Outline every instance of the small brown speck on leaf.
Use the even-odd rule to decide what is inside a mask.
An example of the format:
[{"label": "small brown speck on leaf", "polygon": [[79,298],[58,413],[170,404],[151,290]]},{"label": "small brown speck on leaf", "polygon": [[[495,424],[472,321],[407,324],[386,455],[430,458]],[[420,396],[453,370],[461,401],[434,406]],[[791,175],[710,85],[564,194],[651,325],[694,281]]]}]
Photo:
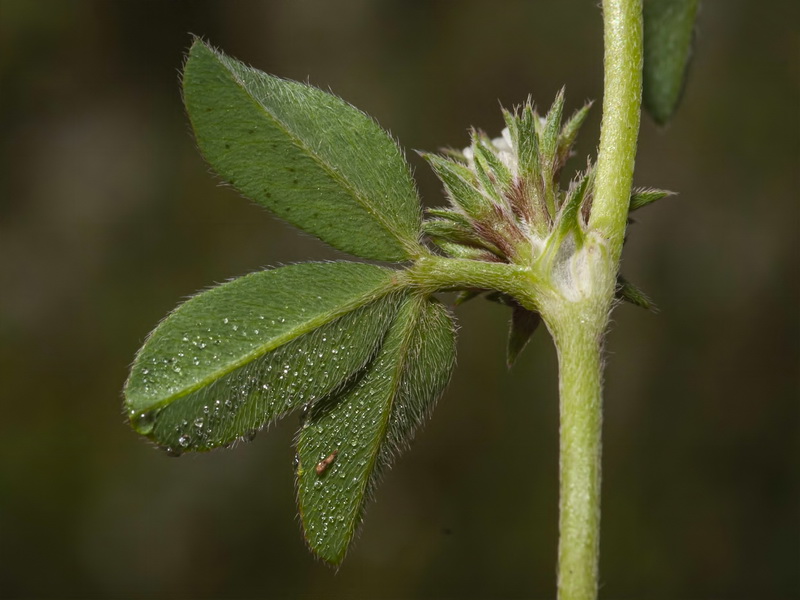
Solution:
[{"label": "small brown speck on leaf", "polygon": [[331,454],[317,464],[315,468],[316,473],[319,477],[324,473],[335,460],[338,454],[338,450],[334,450]]}]

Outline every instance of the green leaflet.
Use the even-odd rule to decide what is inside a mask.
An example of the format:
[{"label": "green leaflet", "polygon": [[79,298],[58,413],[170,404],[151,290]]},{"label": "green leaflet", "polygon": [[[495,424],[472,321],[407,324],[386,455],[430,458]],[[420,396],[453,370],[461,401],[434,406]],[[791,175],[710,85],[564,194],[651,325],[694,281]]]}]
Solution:
[{"label": "green leaflet", "polygon": [[311,86],[274,77],[251,68],[214,50],[197,38],[190,50],[183,77],[184,100],[201,152],[220,176],[247,196],[284,219],[341,250],[370,259],[400,261],[416,257],[423,251],[418,241],[421,216],[417,193],[407,164],[398,146],[371,118],[340,99]]},{"label": "green leaflet", "polygon": [[669,121],[676,109],[683,91],[691,51],[698,0],[643,0],[644,36],[643,103],[656,122],[662,125]]},{"label": "green leaflet", "polygon": [[342,262],[334,263],[306,263],[250,274],[202,293],[180,306],[156,328],[137,355],[125,389],[125,404],[135,430],[174,450],[202,450],[225,444],[277,418],[289,410],[332,391],[369,360],[396,311],[397,295],[392,294],[394,271],[372,265]]},{"label": "green leaflet", "polygon": [[332,396],[316,404],[298,435],[297,449],[298,455],[297,478],[299,507],[307,541],[312,550],[327,562],[337,564],[341,562],[360,522],[367,502],[382,473],[392,462],[394,455],[408,445],[417,427],[428,416],[447,383],[455,360],[455,338],[453,322],[445,308],[437,301],[411,295],[406,298],[379,351],[362,376],[338,396]]}]

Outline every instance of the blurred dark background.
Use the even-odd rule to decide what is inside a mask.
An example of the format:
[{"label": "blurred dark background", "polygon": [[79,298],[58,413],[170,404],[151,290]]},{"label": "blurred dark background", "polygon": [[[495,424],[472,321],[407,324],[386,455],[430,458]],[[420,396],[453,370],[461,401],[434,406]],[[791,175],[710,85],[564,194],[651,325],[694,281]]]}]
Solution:
[{"label": "blurred dark background", "polygon": [[[0,0],[0,593],[3,597],[294,598],[553,598],[557,534],[557,405],[555,355],[548,337],[540,332],[511,372],[505,371],[506,310],[481,300],[460,308],[459,368],[433,419],[382,485],[355,547],[338,573],[314,560],[304,547],[294,507],[291,440],[298,423],[294,416],[238,450],[173,460],[136,437],[121,417],[121,390],[132,357],[150,329],[185,295],[266,265],[340,256],[218,185],[195,150],[180,100],[178,73],[192,32],[262,70],[329,89],[376,117],[408,150],[427,206],[443,202],[435,177],[411,150],[465,145],[470,124],[495,134],[503,127],[499,107],[523,102],[528,94],[545,107],[565,83],[569,111],[602,92],[602,27],[597,1],[400,1],[160,2]],[[696,53],[684,102],[673,124],[661,131],[644,117],[635,183],[678,190],[681,194],[636,215],[622,270],[656,299],[663,311],[657,316],[626,305],[617,310],[609,340],[605,424],[601,597],[669,599],[800,598],[799,375],[800,82],[797,3],[706,0],[701,7]],[[581,156],[594,152],[599,129],[598,103],[577,147]]]}]

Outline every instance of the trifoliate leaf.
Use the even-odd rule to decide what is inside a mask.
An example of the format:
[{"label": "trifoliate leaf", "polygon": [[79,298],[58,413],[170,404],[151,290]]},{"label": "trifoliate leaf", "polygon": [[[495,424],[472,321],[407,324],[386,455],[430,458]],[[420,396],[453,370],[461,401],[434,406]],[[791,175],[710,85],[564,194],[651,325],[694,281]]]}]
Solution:
[{"label": "trifoliate leaf", "polygon": [[329,563],[340,564],[363,516],[365,507],[382,474],[391,464],[397,453],[407,447],[416,429],[430,413],[448,381],[455,359],[455,337],[452,319],[439,302],[410,295],[399,311],[380,350],[362,375],[341,394],[329,397],[314,406],[298,435],[297,451],[298,455],[297,478],[299,508],[307,542],[315,553]]},{"label": "trifoliate leaf", "polygon": [[378,260],[397,261],[413,258],[423,252],[418,241],[421,216],[418,198],[409,168],[398,146],[371,118],[337,97],[311,86],[278,78],[248,67],[196,40],[190,50],[183,77],[184,100],[201,152],[220,176],[247,196],[286,220],[337,248],[355,255]]},{"label": "trifoliate leaf", "polygon": [[644,105],[656,122],[662,125],[669,121],[676,109],[683,91],[692,48],[695,21],[698,7],[698,0],[643,0],[644,37],[643,98]]},{"label": "trifoliate leaf", "polygon": [[394,271],[371,265],[341,262],[337,263],[306,263],[250,274],[197,295],[176,309],[156,328],[137,355],[125,391],[125,404],[135,429],[173,451],[204,450],[226,444],[339,387],[370,359],[396,311],[398,301],[393,282]]},{"label": "trifoliate leaf", "polygon": [[656,201],[669,196],[675,195],[675,192],[651,188],[637,188],[631,193],[629,208],[629,212],[635,211]]},{"label": "trifoliate leaf", "polygon": [[510,327],[507,350],[507,366],[511,368],[520,354],[527,345],[531,337],[541,322],[541,316],[537,313],[526,309],[515,303],[512,310],[512,317]]},{"label": "trifoliate leaf", "polygon": [[658,308],[648,296],[634,285],[621,276],[618,276],[615,294],[617,299],[626,301],[640,307],[653,312],[658,312]]}]

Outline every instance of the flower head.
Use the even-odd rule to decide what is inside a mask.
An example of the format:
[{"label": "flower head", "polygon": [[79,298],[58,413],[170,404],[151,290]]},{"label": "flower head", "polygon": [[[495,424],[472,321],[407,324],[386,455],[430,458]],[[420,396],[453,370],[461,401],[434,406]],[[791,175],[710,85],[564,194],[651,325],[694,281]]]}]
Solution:
[{"label": "flower head", "polygon": [[558,181],[561,170],[569,157],[577,132],[587,116],[589,104],[580,109],[562,126],[564,97],[562,89],[546,116],[540,117],[529,102],[514,113],[504,111],[506,126],[499,137],[492,139],[476,129],[471,132],[471,145],[461,151],[449,151],[449,158],[435,155],[424,155],[445,185],[450,207],[430,212],[433,219],[426,221],[426,230],[433,242],[448,255],[479,260],[528,263],[540,256],[553,236],[562,237],[571,229],[580,235],[591,200],[592,165],[565,191],[559,190]]}]

